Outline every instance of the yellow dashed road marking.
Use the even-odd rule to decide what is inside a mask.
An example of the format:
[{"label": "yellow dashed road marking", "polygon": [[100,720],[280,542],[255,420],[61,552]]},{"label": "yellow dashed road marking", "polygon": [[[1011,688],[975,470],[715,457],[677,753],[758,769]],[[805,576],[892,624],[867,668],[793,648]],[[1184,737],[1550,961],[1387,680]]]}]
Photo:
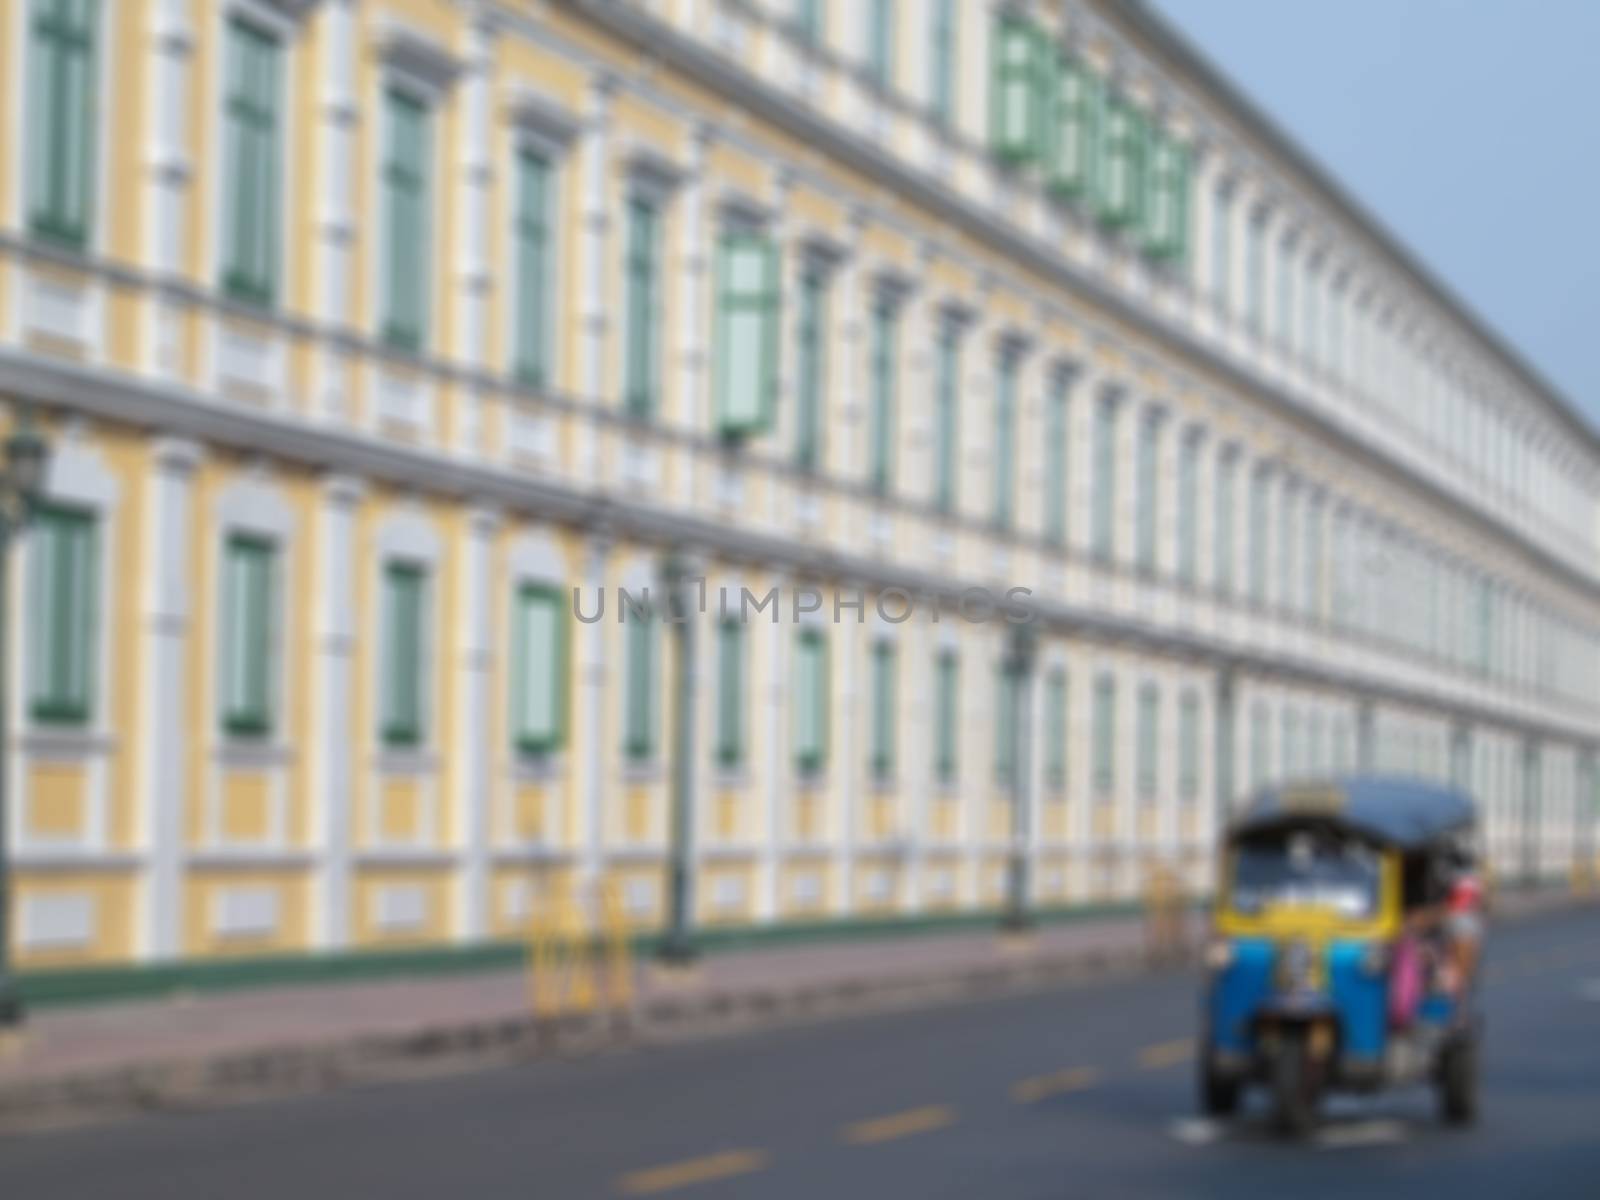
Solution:
[{"label": "yellow dashed road marking", "polygon": [[1012,1099],[1018,1103],[1031,1103],[1053,1096],[1084,1090],[1095,1085],[1099,1080],[1101,1072],[1091,1067],[1075,1067],[1048,1074],[1021,1080],[1011,1088]]},{"label": "yellow dashed road marking", "polygon": [[763,1152],[752,1150],[729,1150],[701,1157],[632,1172],[619,1178],[617,1189],[621,1195],[634,1196],[652,1195],[700,1183],[715,1181],[761,1170],[768,1165],[768,1156]]},{"label": "yellow dashed road marking", "polygon": [[1148,1069],[1164,1068],[1186,1060],[1193,1056],[1195,1042],[1190,1037],[1151,1045],[1144,1048],[1139,1052],[1138,1059],[1140,1067]]},{"label": "yellow dashed road marking", "polygon": [[841,1132],[841,1139],[850,1144],[861,1145],[874,1144],[898,1138],[933,1131],[954,1123],[955,1113],[951,1108],[940,1105],[931,1105],[887,1116],[860,1121],[845,1126]]}]

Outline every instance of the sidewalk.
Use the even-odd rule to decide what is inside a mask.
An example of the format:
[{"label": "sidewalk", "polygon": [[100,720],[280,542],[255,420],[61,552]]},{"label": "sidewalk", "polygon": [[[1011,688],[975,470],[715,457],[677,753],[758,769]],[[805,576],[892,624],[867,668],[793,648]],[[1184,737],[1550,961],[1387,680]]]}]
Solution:
[{"label": "sidewalk", "polygon": [[208,1093],[230,1087],[307,1090],[445,1064],[445,1060],[579,1051],[622,1042],[692,1036],[744,1025],[1056,982],[1074,975],[1135,966],[1143,961],[1144,923],[1139,917],[1101,917],[1043,926],[1021,941],[1001,939],[992,931],[872,938],[710,954],[680,978],[665,977],[648,961],[635,969],[635,1005],[623,1022],[601,1014],[534,1020],[526,972],[505,970],[442,978],[286,986],[35,1012],[20,1039],[0,1052],[0,1129],[81,1115],[202,1103]]},{"label": "sidewalk", "polygon": [[[0,1048],[0,1131],[156,1110],[191,1107],[509,1061],[720,1033],[759,1025],[1053,985],[1138,969],[1147,963],[1145,921],[1137,916],[1086,917],[1042,926],[1020,941],[985,931],[869,937],[707,955],[686,975],[667,979],[648,961],[635,968],[634,1004],[623,1017],[598,1012],[538,1019],[532,1014],[527,974],[519,968],[445,977],[284,986],[38,1011],[30,1017],[24,1036]],[[1574,904],[1565,893],[1503,894],[1496,904],[1496,919],[1511,919]],[[1189,945],[1202,927],[1198,914],[1188,915]]]}]

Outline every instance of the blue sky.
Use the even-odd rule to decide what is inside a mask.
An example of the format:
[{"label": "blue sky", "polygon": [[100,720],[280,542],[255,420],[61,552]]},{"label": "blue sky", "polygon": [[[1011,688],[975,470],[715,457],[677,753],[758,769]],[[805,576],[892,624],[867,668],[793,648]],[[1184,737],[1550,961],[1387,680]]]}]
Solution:
[{"label": "blue sky", "polygon": [[1600,56],[1600,0],[1157,0],[1148,0],[1373,212],[1473,309],[1509,340],[1564,394],[1600,425]]}]

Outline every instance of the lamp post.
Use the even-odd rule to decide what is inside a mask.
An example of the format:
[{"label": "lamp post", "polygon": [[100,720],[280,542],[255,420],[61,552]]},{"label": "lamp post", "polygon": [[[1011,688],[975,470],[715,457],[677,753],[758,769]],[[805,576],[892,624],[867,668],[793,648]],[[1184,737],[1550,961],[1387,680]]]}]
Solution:
[{"label": "lamp post", "polygon": [[658,954],[663,963],[675,966],[688,965],[696,956],[692,926],[692,898],[694,722],[696,698],[695,637],[690,594],[690,563],[679,551],[671,551],[662,563],[661,573],[668,606],[668,619],[675,636],[674,697],[671,758],[670,860],[668,886],[668,922]]},{"label": "lamp post", "polygon": [[0,1028],[21,1023],[23,1011],[10,968],[9,936],[10,924],[9,907],[10,889],[9,850],[7,836],[9,817],[5,784],[8,774],[6,743],[9,727],[6,698],[9,615],[7,610],[9,550],[13,537],[25,527],[41,495],[49,449],[33,427],[30,409],[23,408],[17,426],[6,440],[4,450],[4,470],[0,477]]},{"label": "lamp post", "polygon": [[1036,634],[1030,621],[1010,625],[1004,667],[1010,694],[1006,701],[1012,709],[1011,818],[1011,851],[1008,865],[1007,900],[1001,928],[1011,932],[1020,932],[1030,926],[1028,864],[1029,842],[1031,825],[1028,794],[1031,675],[1037,643]]}]

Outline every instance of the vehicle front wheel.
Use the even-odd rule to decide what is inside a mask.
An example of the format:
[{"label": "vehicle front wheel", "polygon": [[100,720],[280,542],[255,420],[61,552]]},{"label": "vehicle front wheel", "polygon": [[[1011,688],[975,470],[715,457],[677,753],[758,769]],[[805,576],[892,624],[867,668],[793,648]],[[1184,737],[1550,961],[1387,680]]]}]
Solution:
[{"label": "vehicle front wheel", "polygon": [[1476,1039],[1470,1036],[1464,1036],[1451,1041],[1444,1050],[1440,1066],[1438,1085],[1441,1112],[1444,1120],[1451,1125],[1467,1125],[1476,1120],[1478,1107],[1478,1080]]},{"label": "vehicle front wheel", "polygon": [[1276,1123],[1281,1132],[1296,1138],[1308,1137],[1314,1130],[1317,1117],[1317,1095],[1307,1039],[1303,1036],[1288,1036],[1282,1040],[1272,1060],[1271,1077]]},{"label": "vehicle front wheel", "polygon": [[1237,1079],[1219,1075],[1208,1062],[1203,1059],[1199,1071],[1199,1089],[1201,1108],[1206,1116],[1228,1116],[1235,1113],[1239,1105],[1241,1086]]}]

